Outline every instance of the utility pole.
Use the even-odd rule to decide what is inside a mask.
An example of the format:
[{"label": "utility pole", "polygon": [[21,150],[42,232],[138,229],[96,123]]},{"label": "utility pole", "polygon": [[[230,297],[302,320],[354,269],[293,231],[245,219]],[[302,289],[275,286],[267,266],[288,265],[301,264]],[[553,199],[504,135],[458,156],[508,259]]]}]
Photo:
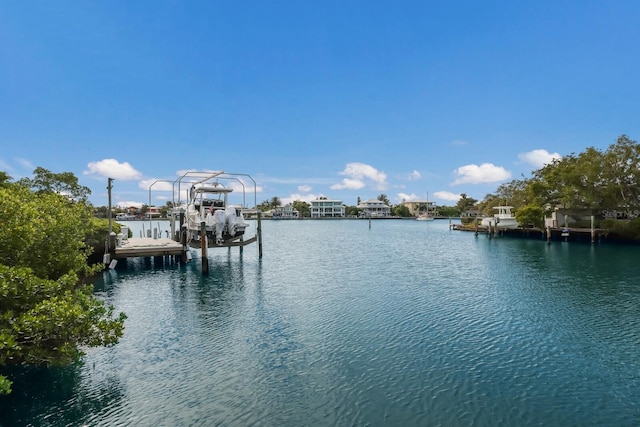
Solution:
[{"label": "utility pole", "polygon": [[107,188],[108,192],[108,218],[109,230],[109,234],[111,234],[112,230],[112,209],[111,198],[112,182],[115,180],[112,178],[108,178],[108,184]]}]

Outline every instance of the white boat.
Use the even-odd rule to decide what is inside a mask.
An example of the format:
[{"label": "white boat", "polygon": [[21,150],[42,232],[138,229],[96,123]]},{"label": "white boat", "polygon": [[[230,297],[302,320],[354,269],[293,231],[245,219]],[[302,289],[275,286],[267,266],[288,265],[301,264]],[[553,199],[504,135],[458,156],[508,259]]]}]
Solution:
[{"label": "white boat", "polygon": [[497,206],[492,209],[497,209],[497,213],[490,217],[486,217],[481,220],[481,225],[487,227],[496,227],[496,225],[498,229],[509,229],[518,228],[518,223],[513,215],[511,211],[512,206]]},{"label": "white boat", "polygon": [[427,213],[423,213],[425,214],[421,214],[415,218],[417,219],[415,220],[422,221],[430,221],[434,220],[433,216]]},{"label": "white boat", "polygon": [[190,188],[188,203],[180,208],[185,212],[183,228],[187,234],[187,241],[191,246],[200,247],[201,225],[204,221],[207,242],[207,246],[219,246],[229,241],[240,239],[249,225],[244,220],[241,206],[227,205],[227,195],[233,191],[218,182],[205,185],[195,185]]},{"label": "white boat", "polygon": [[427,192],[427,197],[426,204],[427,208],[426,212],[419,214],[416,218],[416,220],[421,221],[430,221],[434,220],[434,216],[433,215],[430,211],[430,205],[428,197],[428,193]]},{"label": "white boat", "polygon": [[135,220],[137,219],[136,215],[124,213],[117,213],[115,219],[117,221],[122,221]]}]

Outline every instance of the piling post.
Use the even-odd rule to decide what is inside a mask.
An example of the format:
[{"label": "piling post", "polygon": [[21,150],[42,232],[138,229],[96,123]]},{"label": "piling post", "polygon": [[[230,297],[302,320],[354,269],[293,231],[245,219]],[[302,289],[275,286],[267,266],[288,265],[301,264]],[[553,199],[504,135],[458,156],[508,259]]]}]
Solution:
[{"label": "piling post", "polygon": [[548,226],[546,228],[546,236],[547,244],[550,244],[551,242],[551,228],[552,227]]},{"label": "piling post", "polygon": [[477,238],[478,234],[478,218],[476,217],[474,218],[475,230],[475,235]]},{"label": "piling post", "polygon": [[207,253],[207,243],[206,230],[206,226],[204,221],[201,222],[200,232],[201,248],[202,270],[202,274],[207,274],[209,270],[208,260]]},{"label": "piling post", "polygon": [[259,258],[262,258],[262,236],[261,215],[261,211],[257,211],[257,234],[258,244]]},{"label": "piling post", "polygon": [[111,259],[115,258],[116,240],[116,233],[112,230],[109,235],[108,251],[111,255]]},{"label": "piling post", "polygon": [[179,236],[179,240],[183,248],[182,253],[181,260],[184,264],[188,261],[187,250],[188,252],[187,245],[187,232],[186,227],[180,227]]},{"label": "piling post", "polygon": [[591,243],[594,243],[595,241],[595,219],[593,215],[592,214],[590,218],[591,220]]},{"label": "piling post", "polygon": [[488,229],[487,233],[490,240],[492,237],[492,232],[493,226],[491,221],[489,221]]},{"label": "piling post", "polygon": [[112,212],[111,197],[112,183],[114,179],[112,178],[108,178],[108,184],[107,188],[108,192],[108,227],[109,235],[112,231]]}]

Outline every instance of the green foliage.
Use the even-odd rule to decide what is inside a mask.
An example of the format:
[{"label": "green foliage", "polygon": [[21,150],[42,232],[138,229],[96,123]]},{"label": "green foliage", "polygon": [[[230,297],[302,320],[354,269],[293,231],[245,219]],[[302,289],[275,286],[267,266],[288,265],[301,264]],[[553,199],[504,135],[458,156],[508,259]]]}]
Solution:
[{"label": "green foliage", "polygon": [[22,267],[10,267],[0,264],[0,301],[2,301],[2,311],[0,319],[0,365],[13,364],[40,365],[62,365],[72,362],[83,354],[78,346],[89,346],[114,345],[122,334],[125,315],[121,313],[119,319],[112,319],[113,307],[106,308],[103,303],[93,298],[91,285],[77,285],[77,277],[73,272],[54,280],[42,279],[34,275],[30,268]]},{"label": "green foliage", "polygon": [[349,217],[358,217],[361,211],[357,206],[346,206],[345,211],[345,215]]},{"label": "green foliage", "polygon": [[300,219],[301,218],[306,217],[310,217],[310,204],[306,202],[298,200],[297,200],[292,203],[293,208],[298,211]]},{"label": "green foliage", "polygon": [[559,206],[577,211],[590,211],[593,215],[603,210],[613,210],[620,209],[635,210],[640,208],[640,145],[623,135],[604,152],[592,147],[577,155],[573,153],[553,162],[534,172],[533,177],[527,184],[526,191],[530,202],[542,206]]},{"label": "green foliage", "polygon": [[0,171],[0,186],[5,186],[9,184],[12,179],[12,177],[5,172],[4,171]]},{"label": "green foliage", "polygon": [[[58,365],[72,362],[82,355],[82,347],[114,345],[122,334],[126,316],[122,313],[114,318],[113,307],[107,307],[93,296],[91,286],[82,284],[79,279],[95,272],[101,265],[90,267],[87,263],[87,257],[91,252],[91,246],[103,230],[105,222],[92,218],[92,209],[85,202],[77,202],[58,192],[40,189],[32,191],[22,183],[5,183],[0,186],[0,294],[0,366],[21,364],[36,365]],[[0,394],[10,392],[10,382],[0,374]],[[63,188],[56,183],[50,182],[52,188]]]},{"label": "green foliage", "polygon": [[271,198],[270,203],[272,207],[278,207],[282,205],[282,203],[280,199],[276,196],[275,196]]},{"label": "green foliage", "polygon": [[535,227],[542,228],[544,225],[544,211],[541,207],[533,205],[527,205],[518,209],[515,213],[515,217],[520,226],[525,228],[531,225]]},{"label": "green foliage", "polygon": [[[640,145],[623,134],[605,151],[590,147],[578,154],[572,153],[554,161],[535,171],[530,179],[515,180],[501,185],[494,194],[487,195],[477,208],[489,215],[493,206],[508,204],[514,207],[520,225],[535,224],[540,211],[560,207],[569,214],[579,218],[587,214],[598,216],[603,211],[633,211],[640,210]],[[640,240],[640,232],[635,229],[640,222],[634,221],[603,221],[601,226],[622,237]]]},{"label": "green foliage", "polygon": [[11,389],[11,381],[9,381],[6,377],[0,376],[0,396],[3,395],[10,394],[12,390]]},{"label": "green foliage", "polygon": [[446,206],[440,206],[438,209],[440,216],[447,217],[455,217],[460,216],[461,212],[460,213],[456,207]]},{"label": "green foliage", "polygon": [[377,200],[381,201],[386,204],[386,205],[391,206],[391,204],[386,194],[381,194],[377,196]]},{"label": "green foliage", "polygon": [[460,214],[467,210],[471,209],[476,205],[477,201],[476,199],[469,197],[464,193],[460,194],[460,198],[456,204],[456,208]]},{"label": "green foliage", "polygon": [[84,243],[85,236],[90,228],[91,213],[85,204],[71,202],[63,196],[50,193],[37,194],[19,186],[0,188],[0,239],[3,243],[0,247],[0,260],[7,265],[29,266],[35,275],[45,278],[55,279],[71,271],[81,274],[88,274],[86,259],[92,249]]},{"label": "green foliage", "polygon": [[33,190],[38,194],[48,193],[52,193],[66,196],[79,201],[85,201],[91,192],[88,187],[79,185],[77,177],[71,172],[54,173],[42,167],[38,167],[33,171],[34,178],[23,178],[17,183]]},{"label": "green foliage", "polygon": [[392,209],[392,214],[396,216],[403,217],[410,217],[412,216],[410,211],[408,207],[402,204],[401,204],[394,206]]},{"label": "green foliage", "polygon": [[627,220],[605,219],[600,223],[600,227],[608,230],[611,237],[622,238],[626,240],[640,241],[640,218],[636,218],[631,220]]}]

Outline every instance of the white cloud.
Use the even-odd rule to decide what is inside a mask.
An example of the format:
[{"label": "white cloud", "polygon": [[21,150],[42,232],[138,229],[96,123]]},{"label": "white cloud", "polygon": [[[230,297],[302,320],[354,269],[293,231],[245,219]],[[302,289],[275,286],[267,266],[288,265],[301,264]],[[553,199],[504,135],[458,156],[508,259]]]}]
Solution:
[{"label": "white cloud", "polygon": [[303,194],[305,195],[297,194],[291,194],[287,197],[285,197],[280,199],[283,205],[289,204],[294,202],[295,201],[303,201],[308,203],[316,199],[322,195],[318,194]]},{"label": "white cloud", "polygon": [[135,180],[142,178],[142,174],[134,168],[127,162],[121,163],[114,159],[104,159],[96,162],[92,162],[88,164],[88,169],[82,173],[86,175],[91,175],[93,174],[124,181]]},{"label": "white cloud", "polygon": [[442,200],[453,201],[457,202],[459,200],[461,195],[459,194],[452,193],[447,191],[436,191],[438,192],[434,192],[434,197],[435,197]]},{"label": "white cloud", "polygon": [[308,185],[301,185],[297,187],[300,192],[303,192],[307,193],[311,191],[312,189],[312,187]]},{"label": "white cloud", "polygon": [[217,173],[223,173],[223,171],[219,170],[201,170],[187,169],[183,169],[185,170],[180,170],[176,171],[176,176],[181,177],[185,176],[186,175],[187,177],[192,176],[194,180],[195,179],[204,177]]},{"label": "white cloud", "polygon": [[491,183],[502,181],[511,177],[511,173],[502,167],[494,165],[490,163],[484,163],[479,166],[474,164],[466,165],[458,168],[453,172],[459,177],[450,185],[458,185],[466,183],[474,184]]},{"label": "white cloud", "polygon": [[544,149],[536,149],[529,152],[519,154],[518,157],[521,161],[537,168],[540,168],[547,164],[551,163],[555,159],[559,159],[562,157],[558,152],[550,153]]},{"label": "white cloud", "polygon": [[419,199],[417,195],[414,193],[409,194],[403,193],[398,193],[396,196],[400,202],[404,201],[406,202]]},{"label": "white cloud", "polygon": [[463,140],[453,140],[452,142],[451,140],[451,145],[454,146],[464,146],[468,144],[468,142]]},{"label": "white cloud", "polygon": [[8,172],[12,170],[12,168],[5,162],[1,159],[0,160],[0,169],[5,171]]},{"label": "white cloud", "polygon": [[341,183],[332,185],[331,184],[330,189],[335,190],[345,190],[343,189],[356,190],[365,187],[365,183],[359,179],[354,179],[344,178]]},{"label": "white cloud", "polygon": [[36,169],[36,168],[31,161],[26,159],[20,158],[15,158],[16,161],[24,168],[30,171],[32,171]]},{"label": "white cloud", "polygon": [[[166,180],[146,179],[148,180],[143,180],[138,183],[140,189],[147,190],[147,191],[151,188],[152,192],[159,191],[173,191],[173,186],[172,182],[164,181]],[[152,183],[154,185],[151,187]]]},{"label": "white cloud", "polygon": [[140,202],[134,201],[120,201],[116,203],[116,207],[122,208],[126,208],[133,207],[140,208],[145,204]]},{"label": "white cloud", "polygon": [[379,171],[375,168],[369,165],[357,162],[348,163],[345,168],[340,174],[347,176],[341,183],[332,185],[330,188],[334,190],[351,189],[360,189],[366,186],[366,181],[372,181],[376,189],[383,190],[387,188],[387,175],[383,172]]},{"label": "white cloud", "polygon": [[234,193],[241,193],[244,191],[247,196],[253,194],[255,189],[255,193],[262,193],[265,189],[261,186],[256,184],[254,189],[253,182],[249,183],[244,181],[245,180],[240,179],[240,181],[234,180],[229,180],[226,182],[222,182],[227,188],[231,188]]},{"label": "white cloud", "polygon": [[411,181],[415,181],[420,179],[421,177],[420,171],[414,170],[409,174],[408,180]]}]

